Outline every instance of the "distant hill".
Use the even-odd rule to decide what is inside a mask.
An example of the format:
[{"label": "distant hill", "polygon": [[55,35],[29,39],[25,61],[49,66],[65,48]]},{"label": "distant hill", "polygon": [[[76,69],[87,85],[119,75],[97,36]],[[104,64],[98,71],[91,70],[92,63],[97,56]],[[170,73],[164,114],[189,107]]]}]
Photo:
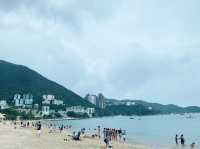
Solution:
[{"label": "distant hill", "polygon": [[32,70],[24,66],[20,65],[13,64],[5,61],[0,60],[0,97],[1,101],[3,99],[8,101],[10,103],[13,98],[14,94],[18,93],[22,94],[26,93],[30,93],[33,94],[34,98],[34,103],[41,103],[43,94],[51,94],[55,95],[58,99],[63,100],[66,105],[81,105],[86,107],[88,106],[92,106],[89,102],[85,100],[81,97],[75,93],[68,89],[67,89],[61,85],[57,84],[57,83],[47,79],[35,71]]},{"label": "distant hill", "polygon": [[[153,110],[153,113],[159,114],[158,113],[162,114],[179,113],[196,113],[200,112],[200,107],[195,106],[183,107],[171,104],[165,105],[157,103],[152,103],[140,100],[121,100],[111,99],[107,99],[106,102],[109,106],[108,105],[108,110],[110,106],[111,107],[115,106],[116,109],[123,106],[125,108],[129,108],[129,110],[131,106],[133,107],[137,105],[141,105],[149,109],[149,108]],[[131,104],[132,102],[132,105],[128,105]]]}]

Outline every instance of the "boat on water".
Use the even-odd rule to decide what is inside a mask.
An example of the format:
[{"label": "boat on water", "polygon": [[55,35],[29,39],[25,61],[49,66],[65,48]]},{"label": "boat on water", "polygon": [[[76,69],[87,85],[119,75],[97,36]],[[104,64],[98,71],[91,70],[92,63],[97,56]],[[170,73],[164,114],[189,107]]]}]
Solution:
[{"label": "boat on water", "polygon": [[185,117],[188,119],[190,119],[195,118],[191,115]]},{"label": "boat on water", "polygon": [[129,119],[136,119],[134,117],[130,117]]}]

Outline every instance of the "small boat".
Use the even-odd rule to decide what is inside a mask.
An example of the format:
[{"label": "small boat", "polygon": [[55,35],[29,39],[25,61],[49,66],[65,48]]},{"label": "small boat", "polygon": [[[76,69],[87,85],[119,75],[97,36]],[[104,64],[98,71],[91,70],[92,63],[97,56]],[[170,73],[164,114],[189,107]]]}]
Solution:
[{"label": "small boat", "polygon": [[129,119],[136,119],[134,117],[130,117]]},{"label": "small boat", "polygon": [[190,119],[195,118],[193,117],[190,115],[185,118]]}]

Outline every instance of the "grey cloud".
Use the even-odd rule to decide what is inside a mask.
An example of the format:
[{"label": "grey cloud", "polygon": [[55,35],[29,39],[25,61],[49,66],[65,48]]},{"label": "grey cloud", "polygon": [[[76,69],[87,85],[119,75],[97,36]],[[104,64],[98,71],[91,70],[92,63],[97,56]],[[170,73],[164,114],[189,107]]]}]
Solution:
[{"label": "grey cloud", "polygon": [[120,98],[143,99],[155,102],[168,103],[174,103],[184,105],[200,104],[198,100],[199,94],[200,83],[198,66],[200,65],[199,59],[200,55],[199,48],[200,31],[198,27],[200,23],[198,16],[199,12],[198,7],[198,1],[183,2],[179,0],[167,2],[156,0],[152,1],[138,0],[129,0],[125,1],[119,0],[104,0],[100,1],[80,0],[46,0],[42,1],[18,0],[20,1],[8,0],[6,1],[0,0],[0,58],[6,60],[17,63],[26,65],[38,71],[49,78],[58,82],[83,96],[88,92],[93,93],[102,92],[108,97]]},{"label": "grey cloud", "polygon": [[6,13],[24,13],[28,15],[34,15],[40,19],[47,19],[55,22],[56,23],[62,22],[63,23],[67,26],[71,27],[75,31],[80,31],[82,26],[81,27],[82,19],[88,20],[88,17],[92,17],[99,21],[108,19],[110,18],[112,14],[112,10],[113,0],[105,0],[99,1],[95,0],[95,1],[86,0],[82,1],[78,0],[66,0],[68,1],[60,0],[42,0],[44,1],[37,0],[31,1],[33,0],[21,0],[17,1],[13,0],[8,0],[6,1],[2,0],[0,3],[1,11],[5,12]]}]

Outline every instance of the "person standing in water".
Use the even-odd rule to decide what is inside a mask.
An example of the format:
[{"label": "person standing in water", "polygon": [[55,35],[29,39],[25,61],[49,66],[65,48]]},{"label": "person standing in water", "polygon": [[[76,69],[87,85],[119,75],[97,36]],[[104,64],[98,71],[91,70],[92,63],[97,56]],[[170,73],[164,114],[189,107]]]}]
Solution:
[{"label": "person standing in water", "polygon": [[181,145],[184,145],[185,144],[185,140],[183,134],[182,134],[180,138],[181,142]]},{"label": "person standing in water", "polygon": [[175,139],[175,143],[178,144],[178,135],[176,133]]}]

